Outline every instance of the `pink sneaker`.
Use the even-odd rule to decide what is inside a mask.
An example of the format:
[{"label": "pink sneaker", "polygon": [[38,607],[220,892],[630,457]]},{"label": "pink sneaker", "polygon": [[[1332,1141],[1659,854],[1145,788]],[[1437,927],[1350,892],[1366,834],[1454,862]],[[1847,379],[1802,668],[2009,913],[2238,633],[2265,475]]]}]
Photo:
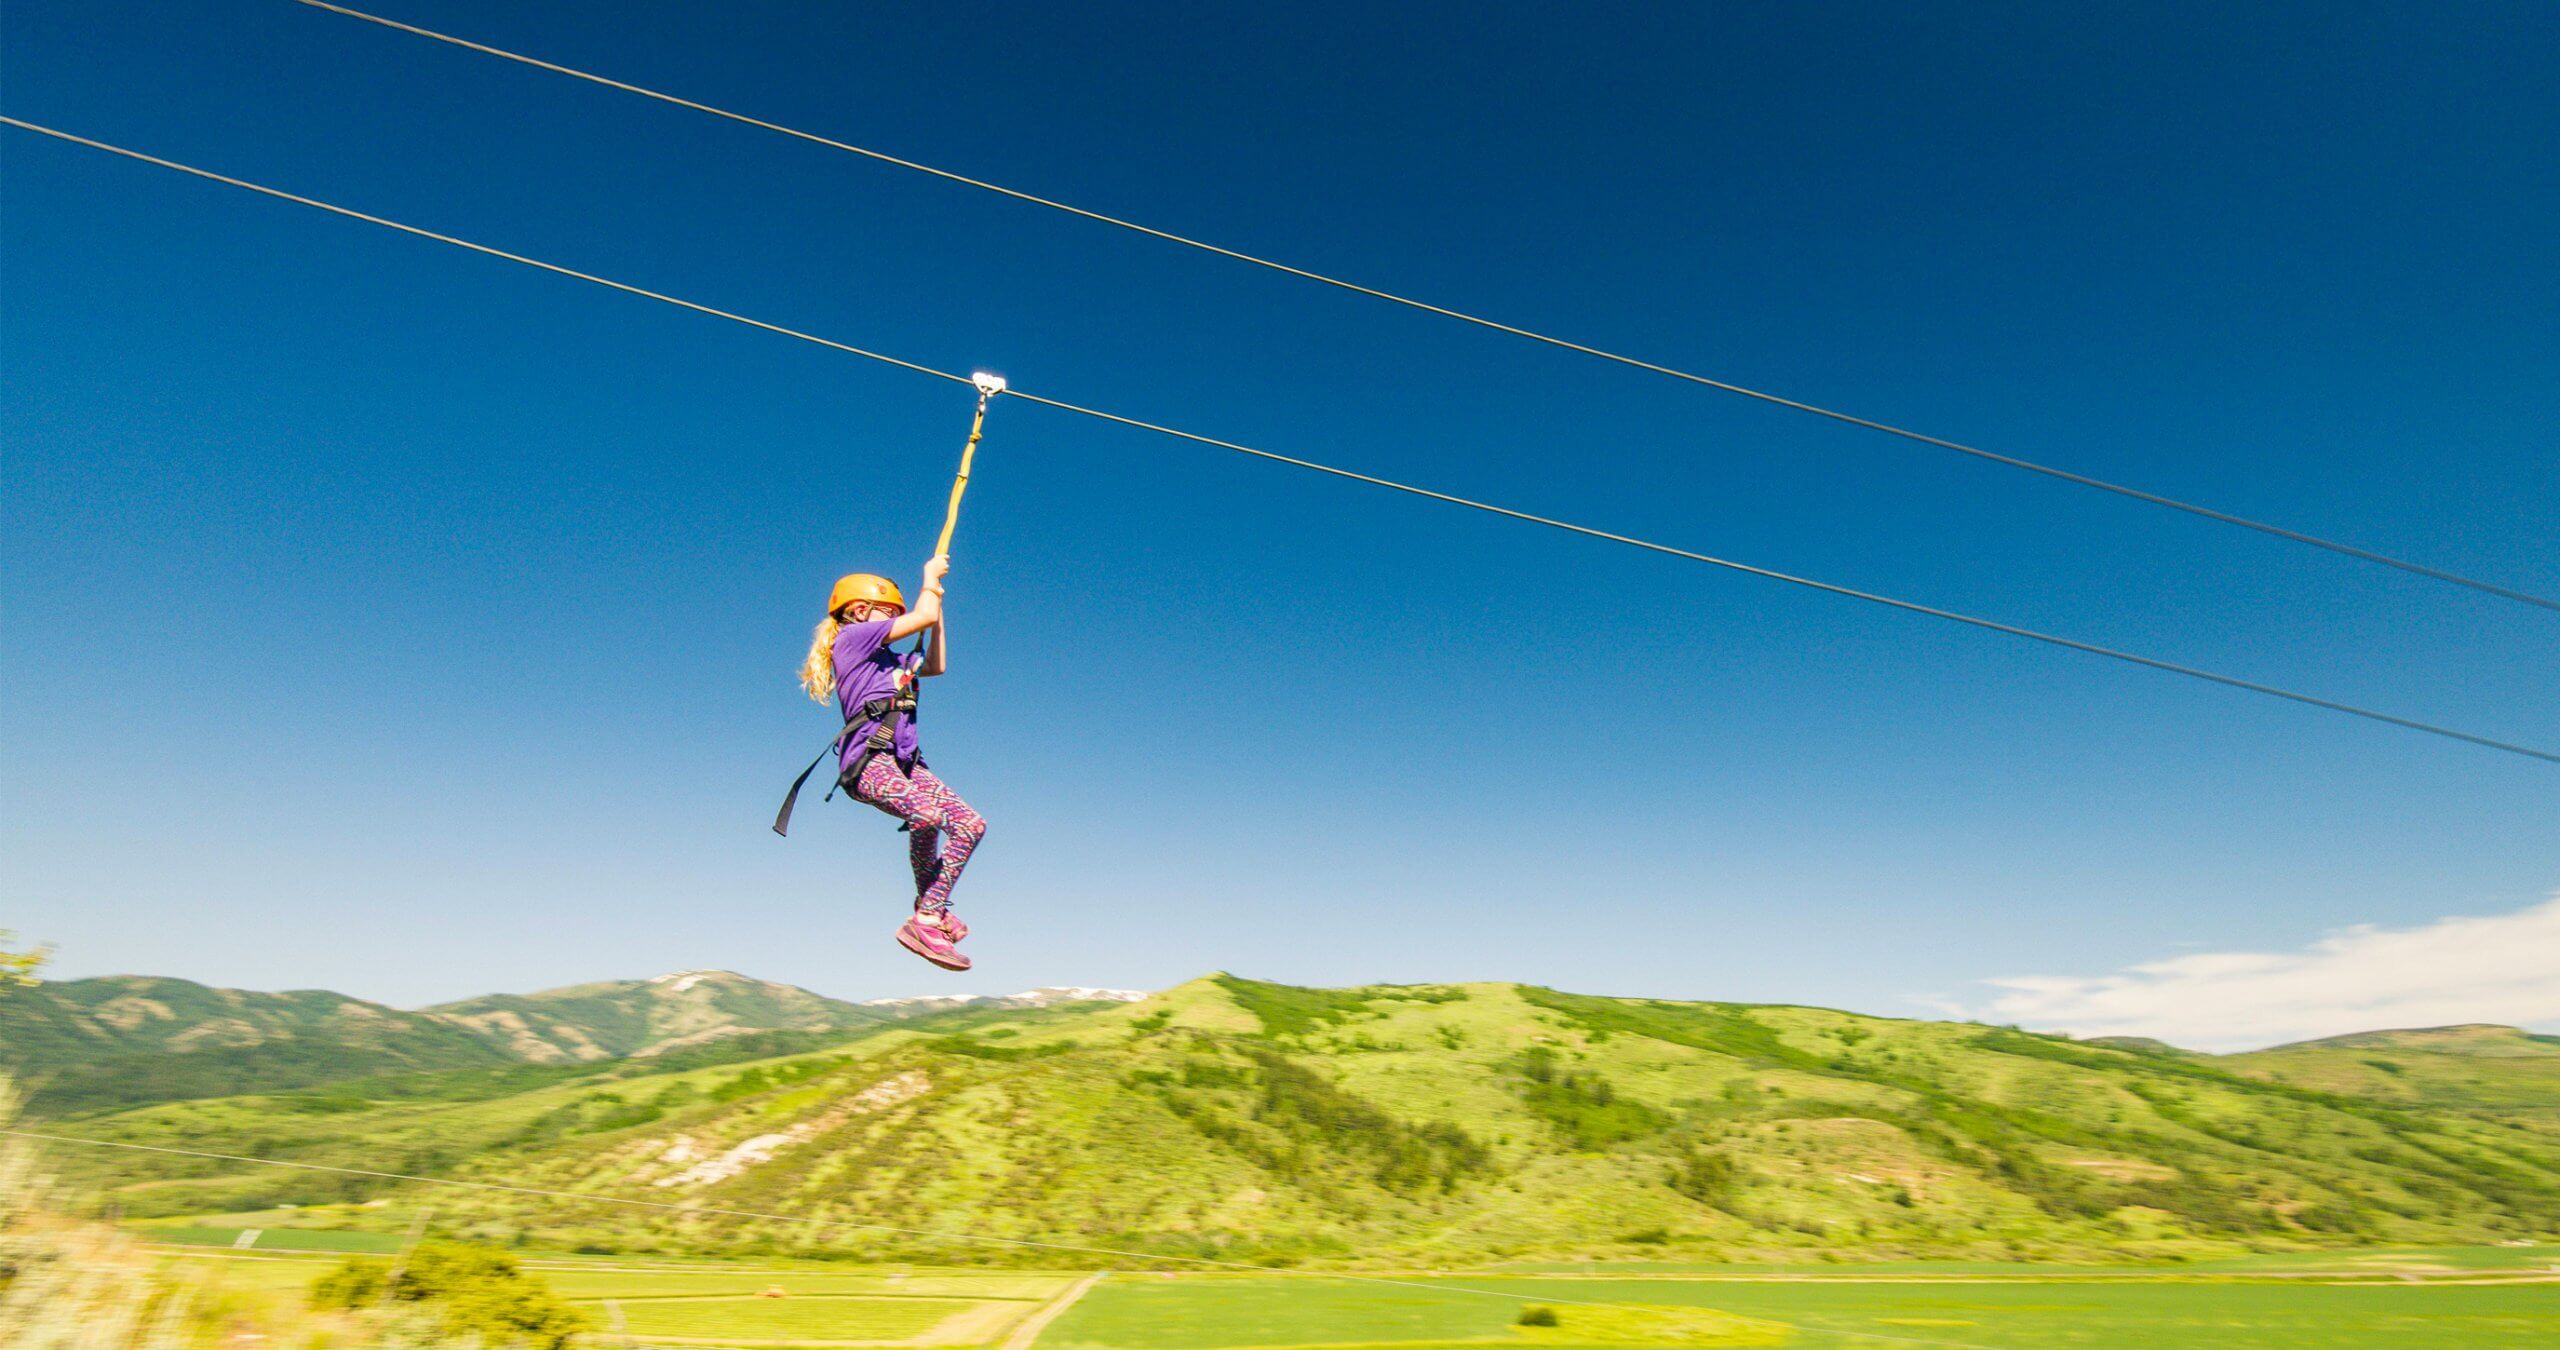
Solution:
[{"label": "pink sneaker", "polygon": [[958,926],[944,914],[934,911],[919,911],[897,930],[896,939],[904,947],[937,966],[956,971],[971,969],[971,959],[957,950],[955,944],[966,931],[962,926],[956,934],[950,928]]}]

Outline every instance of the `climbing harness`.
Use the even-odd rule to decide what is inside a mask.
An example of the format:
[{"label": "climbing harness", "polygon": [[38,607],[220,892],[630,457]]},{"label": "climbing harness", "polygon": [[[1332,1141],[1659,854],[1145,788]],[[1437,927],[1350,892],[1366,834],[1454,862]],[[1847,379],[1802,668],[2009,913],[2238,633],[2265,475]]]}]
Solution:
[{"label": "climbing harness", "polygon": [[[898,686],[892,694],[862,704],[791,783],[771,828],[784,838],[800,792],[817,767],[831,754],[841,755],[845,742],[864,726],[872,727],[854,762],[845,767],[822,800],[831,800],[838,788],[853,795],[868,764],[881,753],[893,753],[897,723],[902,715],[912,727],[917,713],[920,678],[902,659]],[[989,400],[1006,390],[1005,378],[984,371],[972,373],[971,382],[978,392],[972,423],[949,497],[946,515],[933,555],[940,558],[948,553],[969,479],[976,449],[981,440]],[[908,656],[920,660],[930,639],[920,633]],[[895,585],[882,581],[894,596]],[[831,596],[831,613],[838,602]]]},{"label": "climbing harness", "polygon": [[[845,767],[822,800],[831,800],[838,788],[852,794],[871,760],[882,753],[894,753],[895,727],[901,714],[913,725],[917,708],[917,680],[909,675],[895,694],[861,705],[843,727],[793,780],[772,826],[775,834],[787,837],[787,829],[800,791],[820,763],[831,755],[840,755],[844,742],[858,729],[867,724],[873,728],[853,762]],[[920,641],[915,651],[920,653],[924,644]]]}]

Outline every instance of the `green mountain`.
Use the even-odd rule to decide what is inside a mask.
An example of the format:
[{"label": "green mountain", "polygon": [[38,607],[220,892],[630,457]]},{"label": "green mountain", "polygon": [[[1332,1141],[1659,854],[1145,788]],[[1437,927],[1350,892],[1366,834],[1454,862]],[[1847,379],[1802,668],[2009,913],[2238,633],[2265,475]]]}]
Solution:
[{"label": "green mountain", "polygon": [[598,982],[521,995],[497,994],[409,1011],[325,991],[272,993],[214,988],[181,979],[117,976],[0,989],[0,1071],[15,1075],[31,1094],[30,1111],[44,1117],[202,1097],[292,1090],[379,1076],[505,1065],[560,1065],[653,1057],[736,1038],[768,1038],[722,1050],[714,1058],[729,1060],[779,1052],[768,1033],[829,1033],[966,1011],[1039,1008],[1065,1002],[1139,998],[1135,992],[1065,988],[1006,995],[947,995],[852,1003],[726,971],[682,971],[643,980]]},{"label": "green mountain", "polygon": [[461,1068],[509,1062],[510,1056],[480,1035],[447,1020],[321,991],[270,993],[213,988],[182,979],[112,976],[0,990],[0,1066],[27,1086],[38,1110],[76,1109],[301,1086],[374,1074]]},{"label": "green mountain", "polygon": [[[2452,1053],[2436,1045],[2296,1047],[2229,1058],[2103,1046],[1974,1025],[1885,1019],[1811,1008],[1597,998],[1504,984],[1311,990],[1214,975],[1136,1002],[967,1010],[839,1033],[788,1032],[790,1053],[739,1063],[748,1037],[636,1059],[373,1079],[309,1093],[162,1104],[78,1122],[85,1135],[672,1203],[682,1211],[436,1188],[436,1220],[471,1237],[613,1251],[831,1252],[947,1260],[1006,1254],[884,1232],[879,1226],[1275,1261],[1449,1263],[1568,1257],[2164,1256],[2255,1247],[2560,1238],[2560,1095],[2540,1053]],[[53,1155],[134,1214],[176,1215],[302,1204],[300,1222],[397,1223],[363,1204],[403,1189],[375,1179],[61,1149]],[[2468,1064],[2476,1098],[2436,1067],[2320,1086],[2302,1077],[2335,1056]]]},{"label": "green mountain", "polygon": [[2351,1034],[2275,1047],[2266,1053],[2338,1050],[2405,1052],[2484,1058],[2560,1060],[2560,1037],[2525,1032],[2517,1028],[2492,1024],[2461,1024],[2437,1027],[2375,1031]]},{"label": "green mountain", "polygon": [[50,1115],[197,1097],[280,1091],[382,1075],[515,1064],[551,1064],[656,1055],[729,1037],[784,1031],[837,1031],[892,1020],[896,1015],[719,970],[577,986],[527,995],[498,995],[411,1012],[324,991],[272,993],[213,988],[180,979],[117,976],[0,990],[0,1068],[23,1080],[35,1113]]},{"label": "green mountain", "polygon": [[2191,1055],[2197,1053],[2184,1050],[2153,1038],[2136,1036],[2104,1036],[2089,1038],[2085,1043],[2094,1046],[2124,1050],[2130,1052],[2174,1056]]},{"label": "green mountain", "polygon": [[502,1047],[513,1058],[534,1064],[652,1055],[729,1036],[769,1030],[819,1030],[857,1027],[886,1019],[884,1012],[821,996],[794,986],[759,981],[727,971],[686,971],[643,980],[591,983],[524,995],[493,995],[430,1007],[423,1012],[467,1028]]},{"label": "green mountain", "polygon": [[2226,1057],[2221,1062],[2245,1074],[2290,1085],[2396,1103],[2456,1109],[2484,1109],[2560,1123],[2560,1037],[2532,1034],[2507,1026],[2472,1024],[2433,1028],[2359,1033]]},{"label": "green mountain", "polygon": [[318,990],[269,993],[215,988],[175,978],[111,976],[12,989],[0,998],[0,1055],[13,1068],[73,1062],[134,1053],[180,1053],[244,1047],[308,1035],[353,1050],[393,1047],[409,1041],[422,1045],[464,1046],[472,1039],[436,1019]]}]

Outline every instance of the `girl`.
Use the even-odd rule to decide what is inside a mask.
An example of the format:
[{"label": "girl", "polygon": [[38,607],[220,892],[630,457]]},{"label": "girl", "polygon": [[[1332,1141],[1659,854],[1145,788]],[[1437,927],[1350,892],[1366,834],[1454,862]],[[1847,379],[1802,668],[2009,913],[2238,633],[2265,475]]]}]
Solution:
[{"label": "girl", "polygon": [[[935,965],[954,970],[969,970],[972,959],[956,950],[969,928],[949,912],[950,893],[986,828],[984,820],[935,776],[920,756],[910,694],[914,679],[941,675],[947,667],[942,600],[949,559],[938,555],[925,563],[918,602],[911,612],[896,585],[880,575],[852,574],[839,579],[831,593],[827,615],[817,627],[799,679],[813,700],[834,703],[852,728],[839,749],[840,784],[854,797],[904,821],[917,893],[913,915],[895,934],[899,943]],[[931,634],[922,655],[894,653],[890,644],[927,630]]]}]

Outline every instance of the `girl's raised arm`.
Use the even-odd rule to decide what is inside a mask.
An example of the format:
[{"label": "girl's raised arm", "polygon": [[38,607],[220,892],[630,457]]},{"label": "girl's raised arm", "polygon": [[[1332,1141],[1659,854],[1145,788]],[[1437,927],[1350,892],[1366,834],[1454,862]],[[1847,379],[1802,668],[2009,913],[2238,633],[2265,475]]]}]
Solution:
[{"label": "girl's raised arm", "polygon": [[924,659],[918,671],[919,676],[940,676],[947,669],[946,657],[947,616],[933,627]]},{"label": "girl's raised arm", "polygon": [[893,620],[886,641],[897,641],[931,627],[938,631],[932,644],[937,656],[941,645],[938,630],[942,620],[943,579],[949,568],[948,556],[938,555],[924,564],[922,585],[914,607]]}]

